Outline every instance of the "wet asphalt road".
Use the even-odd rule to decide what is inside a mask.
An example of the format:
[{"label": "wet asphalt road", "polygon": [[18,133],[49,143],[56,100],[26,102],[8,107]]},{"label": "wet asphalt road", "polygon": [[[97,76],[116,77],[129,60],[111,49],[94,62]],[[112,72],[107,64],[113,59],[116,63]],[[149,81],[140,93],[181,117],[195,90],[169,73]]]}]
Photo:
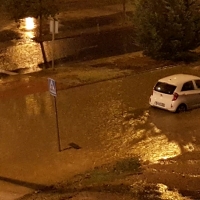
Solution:
[{"label": "wet asphalt road", "polygon": [[[189,190],[199,190],[199,178],[200,172],[199,167],[199,158],[200,138],[199,133],[200,109],[198,109],[181,114],[175,114],[160,110],[150,108],[148,104],[149,96],[152,91],[152,87],[158,78],[177,72],[192,73],[198,75],[199,71],[182,68],[162,70],[154,72],[148,72],[141,74],[120,79],[112,80],[70,89],[58,91],[57,102],[58,118],[62,152],[58,152],[57,132],[56,129],[54,109],[54,99],[48,92],[40,94],[35,94],[19,97],[15,99],[0,100],[0,125],[0,149],[1,153],[0,162],[0,187],[2,191],[12,193],[16,196],[65,179],[99,165],[106,163],[111,162],[120,158],[129,157],[136,155],[140,156],[143,161],[156,167],[160,160],[167,162],[169,161],[175,163],[174,172],[190,176],[190,183],[186,182],[184,186]],[[73,143],[80,147],[80,149],[72,148],[68,143]],[[162,183],[168,185],[167,180],[163,180]],[[177,189],[185,189],[179,188],[179,182],[176,183]]]}]

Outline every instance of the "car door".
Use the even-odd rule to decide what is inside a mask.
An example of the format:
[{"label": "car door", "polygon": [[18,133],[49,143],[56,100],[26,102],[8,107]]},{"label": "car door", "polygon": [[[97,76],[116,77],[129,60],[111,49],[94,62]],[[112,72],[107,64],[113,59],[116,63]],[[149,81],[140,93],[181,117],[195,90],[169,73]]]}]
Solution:
[{"label": "car door", "polygon": [[184,83],[182,87],[181,92],[182,102],[186,103],[188,108],[189,109],[193,108],[197,106],[197,102],[198,90],[195,89],[193,81],[188,81]]},{"label": "car door", "polygon": [[196,107],[200,107],[200,80],[194,80],[194,83],[197,95],[196,96]]}]

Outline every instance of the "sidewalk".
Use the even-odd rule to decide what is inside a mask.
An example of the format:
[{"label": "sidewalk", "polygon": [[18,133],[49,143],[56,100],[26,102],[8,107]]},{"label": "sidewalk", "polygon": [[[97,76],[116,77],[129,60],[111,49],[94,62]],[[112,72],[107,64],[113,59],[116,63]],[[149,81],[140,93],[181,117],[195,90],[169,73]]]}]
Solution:
[{"label": "sidewalk", "polygon": [[[55,35],[55,39],[59,39],[75,37],[85,34],[96,33],[107,30],[116,29],[124,27],[124,28],[132,26],[132,23],[130,23],[130,15],[132,14],[133,10],[134,9],[132,4],[128,3],[127,2],[125,11],[126,13],[126,18],[124,19],[123,7],[122,4],[118,4],[101,7],[97,8],[80,10],[63,12],[57,15],[56,18],[58,19],[59,25],[59,29],[60,31],[56,34]],[[51,40],[51,34],[48,34],[43,37],[44,40]]]},{"label": "sidewalk", "polygon": [[[113,5],[110,5],[108,6],[91,9],[87,9],[78,11],[67,11],[62,13],[58,15],[58,21],[60,18],[64,18],[67,20],[65,21],[77,20],[89,18],[93,17],[93,18],[97,17],[101,17],[106,16],[113,15],[117,13],[123,13],[123,5],[121,4],[117,4]],[[126,6],[126,12],[133,12],[133,5],[129,3],[127,3]]]}]

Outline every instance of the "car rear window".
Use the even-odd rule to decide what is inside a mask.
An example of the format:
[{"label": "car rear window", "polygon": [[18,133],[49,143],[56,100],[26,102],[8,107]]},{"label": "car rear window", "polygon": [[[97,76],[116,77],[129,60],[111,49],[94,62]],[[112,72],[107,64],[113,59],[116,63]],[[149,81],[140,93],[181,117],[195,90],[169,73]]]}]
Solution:
[{"label": "car rear window", "polygon": [[169,94],[173,94],[176,88],[176,86],[162,82],[157,82],[157,83],[154,88],[154,90],[162,93]]}]

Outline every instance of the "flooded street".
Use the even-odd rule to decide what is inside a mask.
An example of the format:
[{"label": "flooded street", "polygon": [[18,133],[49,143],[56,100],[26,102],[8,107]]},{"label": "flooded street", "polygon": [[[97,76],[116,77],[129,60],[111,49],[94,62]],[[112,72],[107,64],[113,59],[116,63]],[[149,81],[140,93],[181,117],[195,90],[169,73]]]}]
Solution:
[{"label": "flooded street", "polygon": [[[186,68],[176,69],[169,69],[128,76],[123,78],[58,91],[57,99],[58,121],[61,151],[58,151],[58,143],[55,114],[54,101],[53,97],[47,92],[17,96],[13,98],[0,98],[0,149],[1,153],[0,162],[0,200],[7,200],[1,198],[1,193],[18,195],[35,191],[58,182],[64,181],[78,174],[85,173],[99,166],[128,158],[138,158],[142,165],[142,173],[129,175],[124,181],[129,181],[129,187],[132,195],[130,199],[139,200],[143,199],[148,200],[185,200],[200,199],[199,183],[200,179],[200,171],[199,167],[200,161],[200,137],[199,133],[200,109],[193,110],[182,114],[176,114],[156,109],[150,108],[148,102],[154,83],[161,77],[174,73],[192,73],[200,76],[199,70],[194,71]],[[97,32],[55,41],[55,60],[77,61],[121,54],[138,50],[133,44],[134,35],[132,28],[124,30],[106,31],[99,32],[97,27]],[[25,73],[39,70],[38,65],[44,63],[40,45],[32,40],[37,33],[37,23],[31,18],[23,20],[17,30],[24,36],[19,40],[0,43],[0,69]],[[45,41],[44,46],[48,63],[52,58],[52,41]],[[13,23],[6,26],[16,28]],[[79,193],[79,194],[84,199],[86,195]]]},{"label": "flooded street", "polygon": [[[53,43],[52,40],[43,42],[46,60],[51,63],[52,59],[56,61],[79,61],[88,60],[122,54],[125,53],[137,51],[139,49],[133,43],[134,34],[133,27],[124,28],[120,28],[112,30],[98,31],[96,26],[93,31],[87,32],[79,35],[75,35],[67,36],[61,39],[56,39]],[[10,22],[9,27],[13,27],[12,29],[21,34],[21,39],[13,40],[12,41],[0,42],[0,69],[3,70],[13,71],[23,73],[27,73],[40,70],[38,66],[42,67],[44,60],[40,44],[33,40],[38,34],[38,23],[35,19],[31,18],[27,18],[20,21],[19,25],[14,22]],[[52,57],[52,53],[54,50],[54,57]],[[45,23],[49,23],[48,21]]]},{"label": "flooded street", "polygon": [[[160,110],[149,108],[148,101],[153,86],[157,79],[171,73],[176,73],[179,69],[169,69],[145,73],[120,79],[112,80],[61,91],[58,92],[57,101],[58,117],[61,146],[62,151],[58,152],[53,99],[48,92],[40,94],[34,94],[7,100],[1,99],[0,108],[1,137],[0,144],[1,157],[0,158],[0,186],[5,190],[11,190],[10,184],[14,182],[22,191],[24,187],[31,189],[36,189],[65,179],[84,172],[89,169],[124,158],[129,158],[138,156],[146,169],[146,172],[142,175],[134,176],[134,181],[144,184],[146,182],[153,183],[157,182],[161,191],[165,195],[171,193],[171,199],[176,195],[177,199],[183,200],[182,195],[191,196],[190,192],[199,190],[199,181],[200,175],[199,164],[200,160],[199,151],[200,147],[199,124],[200,109],[198,109],[181,114],[175,114]],[[77,149],[70,146],[72,143],[79,147]],[[183,72],[190,72],[184,68]],[[165,199],[160,196],[159,199]]]}]

